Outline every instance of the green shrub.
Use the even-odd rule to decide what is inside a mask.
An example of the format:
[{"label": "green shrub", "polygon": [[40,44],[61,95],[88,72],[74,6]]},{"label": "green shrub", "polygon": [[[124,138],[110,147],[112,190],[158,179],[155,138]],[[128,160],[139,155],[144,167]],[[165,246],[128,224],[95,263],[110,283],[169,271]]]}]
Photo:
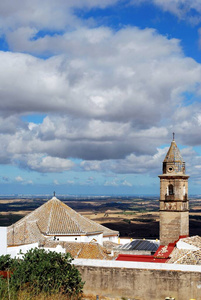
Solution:
[{"label": "green shrub", "polygon": [[3,279],[1,275],[0,278],[0,299],[3,300],[9,299],[8,296],[8,289],[7,280]]},{"label": "green shrub", "polygon": [[1,255],[0,258],[0,271],[4,271],[13,269],[16,262],[16,260],[11,258],[10,255]]},{"label": "green shrub", "polygon": [[[71,264],[72,258],[69,253],[65,254],[54,252],[47,252],[43,249],[38,249],[36,248],[31,250],[24,254],[22,260],[15,259],[10,265],[13,272],[11,276],[10,280],[4,279],[1,278],[2,284],[0,287],[0,295],[2,293],[7,294],[7,290],[10,290],[11,299],[17,299],[18,292],[26,291],[32,295],[36,296],[42,293],[52,295],[50,294],[60,293],[68,295],[70,297],[76,297],[76,300],[82,294],[83,283],[79,272],[74,265]],[[7,256],[8,264],[9,266],[9,259]],[[5,283],[7,284],[7,288],[5,288]],[[2,296],[0,299],[4,299]],[[5,256],[4,259],[6,261]],[[0,259],[1,262],[1,256]]]}]

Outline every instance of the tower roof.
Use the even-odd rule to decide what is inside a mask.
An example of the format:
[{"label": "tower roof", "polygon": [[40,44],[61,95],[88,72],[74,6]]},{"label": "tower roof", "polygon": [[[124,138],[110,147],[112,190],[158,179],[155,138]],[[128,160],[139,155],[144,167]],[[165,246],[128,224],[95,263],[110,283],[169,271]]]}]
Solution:
[{"label": "tower roof", "polygon": [[55,196],[53,198],[20,220],[14,224],[8,227],[8,245],[18,244],[22,244],[33,243],[45,238],[45,236],[54,235],[76,235],[97,234],[101,233],[105,236],[117,235],[118,232],[109,229],[81,215],[59,200]]},{"label": "tower roof", "polygon": [[171,143],[170,147],[164,160],[164,162],[171,163],[175,162],[179,163],[183,163],[184,162],[179,149],[176,144],[175,140],[174,139]]}]

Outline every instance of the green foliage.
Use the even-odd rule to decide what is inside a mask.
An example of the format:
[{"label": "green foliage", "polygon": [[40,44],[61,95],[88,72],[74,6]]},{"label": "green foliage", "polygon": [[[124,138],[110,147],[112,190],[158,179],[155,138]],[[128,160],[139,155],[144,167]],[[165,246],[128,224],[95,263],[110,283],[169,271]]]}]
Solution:
[{"label": "green foliage", "polygon": [[0,278],[0,298],[1,300],[8,299],[9,299],[8,296],[8,288],[7,281],[1,277]]},{"label": "green foliage", "polygon": [[[41,293],[49,295],[57,293],[62,293],[74,298],[78,299],[80,294],[82,293],[83,283],[79,272],[74,265],[71,264],[72,258],[69,253],[65,254],[62,254],[54,252],[47,252],[43,249],[32,249],[23,255],[23,259],[19,260],[15,259],[15,262],[10,265],[13,272],[9,281],[5,279],[1,279],[0,284],[0,299],[3,299],[3,295],[7,295],[9,289],[10,294],[16,295],[20,292],[27,291],[35,296],[41,294]],[[11,299],[17,299],[16,297]],[[7,284],[7,287],[4,285]],[[0,259],[1,262],[1,256]]]},{"label": "green foliage", "polygon": [[123,214],[126,215],[136,215],[136,212],[128,211],[124,211]]},{"label": "green foliage", "polygon": [[131,221],[128,219],[123,219],[123,221],[129,224],[131,224]]},{"label": "green foliage", "polygon": [[16,260],[11,258],[10,255],[1,255],[0,258],[0,271],[4,271],[13,269],[16,262]]}]

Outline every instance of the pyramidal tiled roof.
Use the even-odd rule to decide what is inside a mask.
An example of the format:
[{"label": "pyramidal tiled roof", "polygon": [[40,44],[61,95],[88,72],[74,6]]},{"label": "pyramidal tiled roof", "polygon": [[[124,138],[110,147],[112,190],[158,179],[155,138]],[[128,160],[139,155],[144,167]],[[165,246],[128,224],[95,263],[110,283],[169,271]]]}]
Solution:
[{"label": "pyramidal tiled roof", "polygon": [[164,160],[164,162],[170,162],[168,163],[175,162],[182,163],[184,162],[179,149],[176,144],[175,140],[174,139],[171,143],[170,147]]},{"label": "pyramidal tiled roof", "polygon": [[14,224],[8,227],[8,244],[11,245],[32,243],[37,242],[43,240],[45,236],[52,235],[81,235],[101,233],[105,236],[110,236],[119,234],[118,232],[109,229],[81,215],[59,200],[55,196],[53,198],[26,216]]}]

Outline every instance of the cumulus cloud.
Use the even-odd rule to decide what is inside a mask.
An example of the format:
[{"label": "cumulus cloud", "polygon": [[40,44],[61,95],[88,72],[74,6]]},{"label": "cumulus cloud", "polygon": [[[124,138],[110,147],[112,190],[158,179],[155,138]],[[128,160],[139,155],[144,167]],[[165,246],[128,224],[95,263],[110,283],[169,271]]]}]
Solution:
[{"label": "cumulus cloud", "polygon": [[193,25],[198,25],[201,21],[201,8],[200,1],[198,0],[150,0],[132,0],[130,3],[139,5],[144,2],[151,2],[165,11],[167,11],[177,16],[180,20],[184,20],[189,22]]},{"label": "cumulus cloud", "polygon": [[166,11],[168,11],[174,14],[180,18],[181,19],[185,19],[189,20],[192,24],[195,24],[200,23],[201,19],[201,8],[199,0],[165,0],[167,1],[159,0],[153,0],[154,3],[159,6]]},{"label": "cumulus cloud", "polygon": [[[108,174],[112,177],[112,173],[116,175],[117,174],[146,174],[155,178],[162,173],[162,163],[167,153],[169,146],[164,148],[158,148],[156,153],[152,156],[146,155],[135,156],[134,154],[128,155],[125,159],[101,161],[84,161],[81,163],[81,167],[83,170],[101,172],[107,175]],[[180,150],[184,160],[186,164],[186,174],[193,178],[194,183],[201,184],[201,159],[200,154],[195,151],[192,147],[187,147]],[[106,180],[104,184],[106,186],[133,186],[133,184],[126,180],[118,180],[116,177],[112,180]]]},{"label": "cumulus cloud", "polygon": [[45,155],[35,154],[29,154],[31,155],[19,156],[18,157],[18,161],[20,165],[20,166],[31,169],[32,170],[44,173],[49,172],[61,172],[72,169],[74,165],[75,164],[71,161],[66,159],[62,159],[57,157],[43,156]]},{"label": "cumulus cloud", "polygon": [[[136,156],[135,154],[131,154],[126,157],[127,158],[122,159],[106,161],[107,160],[99,161],[83,161],[81,162],[81,166],[84,170],[89,171],[107,172],[111,171],[118,174],[130,174],[128,173],[136,174],[153,173],[151,174],[158,175],[160,171],[161,173],[161,163],[163,160],[167,152],[168,148],[167,147],[162,149],[157,149],[156,155],[155,153],[152,157],[152,155],[144,155]],[[123,181],[124,185],[128,185],[128,181]]]},{"label": "cumulus cloud", "polygon": [[117,0],[102,0],[101,2],[97,0],[84,0],[86,1],[76,0],[72,1],[72,0],[65,1],[59,0],[44,0],[42,3],[38,0],[16,0],[13,4],[13,0],[8,0],[5,2],[0,2],[0,13],[2,17],[0,24],[4,30],[9,29],[13,29],[27,26],[27,24],[36,29],[41,29],[62,30],[62,29],[75,26],[81,22],[76,16],[75,9],[83,9],[87,10],[95,7],[104,8],[113,4],[117,2]]},{"label": "cumulus cloud", "polygon": [[[33,181],[32,180],[28,180],[23,178],[20,176],[16,176],[15,178],[15,182],[16,180],[17,182],[22,184],[25,185],[32,185],[33,183]],[[8,179],[7,181],[9,181]]]},{"label": "cumulus cloud", "polygon": [[74,117],[87,118],[115,121],[132,121],[133,125],[145,128],[158,123],[164,117],[171,113],[175,106],[180,104],[180,95],[187,90],[195,92],[200,79],[201,69],[199,65],[191,59],[183,56],[178,40],[169,40],[150,29],[140,30],[136,28],[126,28],[116,33],[112,32],[101,40],[94,44],[89,40],[83,41],[81,35],[76,38],[72,32],[72,39],[75,44],[73,49],[68,46],[67,52],[71,59],[61,55],[44,60],[35,58],[29,55],[4,52],[0,53],[1,68],[0,77],[0,99],[5,100],[0,102],[1,113],[7,115],[15,113],[21,114],[39,112],[43,113],[54,112],[70,114]]},{"label": "cumulus cloud", "polygon": [[[36,1],[16,1],[14,6],[9,0],[0,4],[0,13],[3,17],[0,25],[1,33],[5,35],[10,49],[24,53],[0,52],[1,69],[0,74],[0,163],[8,163],[39,172],[61,172],[78,168],[87,171],[142,174],[147,172],[156,174],[159,170],[165,149],[157,149],[160,145],[169,143],[172,131],[176,132],[180,142],[187,145],[200,145],[201,135],[201,107],[195,100],[201,95],[201,66],[192,59],[184,56],[179,40],[166,38],[153,29],[141,29],[134,27],[127,27],[115,32],[108,27],[90,27],[76,16],[75,9],[90,9],[94,7],[104,8],[115,3],[115,0],[93,1],[56,1],[44,1],[41,5]],[[24,122],[22,117],[36,113],[47,114],[41,124]],[[178,14],[176,4],[183,1],[167,1],[163,2],[155,0],[154,3],[169,11],[172,6],[172,12]],[[191,105],[185,106],[186,93],[192,93]],[[72,161],[77,158],[83,160],[79,167]],[[199,10],[193,0],[188,6]],[[49,55],[46,60],[35,56]],[[130,186],[126,180],[120,184]],[[44,30],[45,34],[40,33]]]}]

